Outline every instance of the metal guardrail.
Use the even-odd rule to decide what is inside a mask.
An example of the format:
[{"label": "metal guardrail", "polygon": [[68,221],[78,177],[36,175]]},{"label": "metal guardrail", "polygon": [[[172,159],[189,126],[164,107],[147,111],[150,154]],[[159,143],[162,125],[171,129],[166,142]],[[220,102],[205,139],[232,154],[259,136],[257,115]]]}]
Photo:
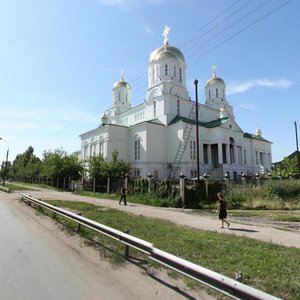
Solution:
[{"label": "metal guardrail", "polygon": [[163,251],[153,247],[153,245],[148,242],[102,224],[91,220],[84,217],[47,203],[41,200],[32,197],[23,193],[20,193],[22,200],[30,203],[33,202],[40,206],[50,210],[56,213],[103,234],[121,242],[129,246],[148,254],[151,259],[159,263],[180,273],[206,285],[234,299],[257,300],[278,300],[280,299],[264,292],[251,287],[235,280],[212,271]]},{"label": "metal guardrail", "polygon": [[0,190],[5,192],[10,193],[10,188],[2,186],[0,186]]}]

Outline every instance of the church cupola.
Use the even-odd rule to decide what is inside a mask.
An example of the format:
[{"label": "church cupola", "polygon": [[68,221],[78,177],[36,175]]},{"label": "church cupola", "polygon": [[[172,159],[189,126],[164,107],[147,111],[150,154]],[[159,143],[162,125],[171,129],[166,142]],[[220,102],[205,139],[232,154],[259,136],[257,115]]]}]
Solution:
[{"label": "church cupola", "polygon": [[220,78],[216,76],[216,68],[217,67],[213,66],[213,71],[212,78],[207,81],[206,84],[205,89],[206,105],[211,106],[217,108],[219,108],[220,104],[223,106],[228,104],[226,98],[226,87],[224,81]]},{"label": "church cupola", "polygon": [[169,45],[168,38],[169,33],[171,29],[168,27],[166,25],[163,33],[164,39],[164,45],[156,49],[150,54],[148,70],[148,87],[149,89],[158,84],[162,82],[173,82],[181,86],[186,87],[186,66],[184,57],[181,51],[177,48]]},{"label": "church cupola", "polygon": [[115,107],[115,115],[119,114],[131,108],[131,88],[129,84],[125,80],[124,82],[123,74],[121,74],[121,79],[113,85],[112,93],[113,107]]}]

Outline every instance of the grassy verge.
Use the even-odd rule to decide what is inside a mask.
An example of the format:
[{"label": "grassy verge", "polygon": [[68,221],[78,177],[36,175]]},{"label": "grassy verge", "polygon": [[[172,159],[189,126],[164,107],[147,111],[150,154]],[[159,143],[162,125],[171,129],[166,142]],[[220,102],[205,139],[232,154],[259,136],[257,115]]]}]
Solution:
[{"label": "grassy verge", "polygon": [[[136,216],[115,210],[105,208],[82,202],[74,202],[53,200],[48,202],[57,206],[64,207],[73,211],[82,213],[83,216],[122,231],[128,229],[132,235],[148,241],[152,243],[158,248],[217,272],[232,278],[235,271],[243,271],[243,283],[254,287],[281,298],[286,299],[300,299],[300,271],[299,267],[300,255],[300,250],[293,247],[286,247],[233,235],[202,231],[178,226],[172,223],[166,221]],[[81,229],[82,234],[91,239],[95,239],[105,246],[102,250],[104,254],[109,252],[121,255],[124,251],[124,246],[104,236],[97,237],[95,233],[85,227]],[[63,221],[75,231],[77,227],[75,222]],[[130,250],[135,255],[140,255]]]},{"label": "grassy verge", "polygon": [[32,191],[37,189],[35,188],[30,186],[24,185],[21,186],[20,184],[10,183],[6,182],[5,185],[5,187],[9,188],[12,191],[25,190]]},{"label": "grassy verge", "polygon": [[230,216],[233,217],[257,217],[266,219],[272,221],[276,221],[295,222],[300,222],[300,210],[292,211],[272,210],[260,210],[254,211],[256,210],[231,210],[230,212]]}]

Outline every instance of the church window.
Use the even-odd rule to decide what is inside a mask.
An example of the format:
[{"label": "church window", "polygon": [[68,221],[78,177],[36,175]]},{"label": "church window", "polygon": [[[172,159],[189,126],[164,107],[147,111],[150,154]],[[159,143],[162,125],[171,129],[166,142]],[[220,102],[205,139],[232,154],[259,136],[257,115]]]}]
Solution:
[{"label": "church window", "polygon": [[136,140],[135,143],[134,148],[135,146],[134,151],[134,159],[136,160],[140,160],[140,140]]},{"label": "church window", "polygon": [[242,147],[241,146],[237,146],[237,161],[240,166],[242,163]]},{"label": "church window", "polygon": [[174,66],[174,77],[176,77],[176,66]]},{"label": "church window", "polygon": [[191,171],[190,169],[190,174],[191,178],[193,178],[197,177],[197,170],[192,169]]},{"label": "church window", "polygon": [[222,144],[222,159],[224,164],[228,163],[227,162],[226,147],[227,145],[226,144]]},{"label": "church window", "polygon": [[208,164],[208,144],[203,144],[203,158],[204,164]]},{"label": "church window", "polygon": [[180,115],[180,101],[181,100],[177,99],[177,115]]},{"label": "church window", "polygon": [[133,176],[138,177],[140,176],[140,169],[135,169],[137,168],[133,169]]},{"label": "church window", "polygon": [[265,153],[261,152],[259,153],[260,155],[260,164],[261,166],[265,166]]},{"label": "church window", "polygon": [[220,96],[218,95],[219,93],[218,92],[218,88],[216,88],[216,97]]},{"label": "church window", "polygon": [[210,90],[208,91],[209,95],[209,99],[211,99],[211,91]]},{"label": "church window", "polygon": [[121,101],[121,95],[120,91],[118,95],[119,101]]},{"label": "church window", "polygon": [[182,82],[182,70],[180,66],[179,69],[179,81]]},{"label": "church window", "polygon": [[151,71],[152,75],[151,73],[152,77],[152,84],[154,84],[155,80],[155,76],[154,67],[153,65]]},{"label": "church window", "polygon": [[99,145],[99,153],[100,155],[104,155],[104,144],[102,141]]},{"label": "church window", "polygon": [[231,136],[229,140],[230,142],[230,150],[229,148],[230,152],[230,162],[232,165],[235,161],[234,150],[234,140]]},{"label": "church window", "polygon": [[196,141],[190,141],[190,158],[191,160],[195,160],[196,158]]},{"label": "church window", "polygon": [[258,151],[255,151],[255,153],[256,165],[260,164],[259,163],[259,158]]},{"label": "church window", "polygon": [[169,65],[165,64],[165,74],[167,77],[168,73],[168,66]]},{"label": "church window", "polygon": [[246,165],[247,164],[246,155],[246,149],[244,149],[244,164]]},{"label": "church window", "polygon": [[153,104],[153,117],[156,117],[156,101],[154,101]]},{"label": "church window", "polygon": [[128,100],[128,94],[126,92],[126,103]]}]

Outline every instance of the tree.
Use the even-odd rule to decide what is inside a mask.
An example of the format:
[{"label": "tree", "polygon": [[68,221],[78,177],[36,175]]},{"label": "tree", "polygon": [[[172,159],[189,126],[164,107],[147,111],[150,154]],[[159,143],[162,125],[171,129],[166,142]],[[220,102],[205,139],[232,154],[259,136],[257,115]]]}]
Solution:
[{"label": "tree", "polygon": [[104,166],[105,170],[104,173],[105,171],[106,176],[111,178],[112,179],[118,179],[126,174],[130,171],[130,164],[128,161],[120,160],[118,158],[118,151],[116,150],[115,149],[112,153],[112,160],[109,162],[105,162]]},{"label": "tree", "polygon": [[284,177],[288,177],[290,175],[294,177],[295,175],[296,177],[298,173],[297,166],[297,157],[295,156],[293,157],[286,157],[279,163],[277,163],[274,171],[277,176],[280,174]]},{"label": "tree", "polygon": [[39,175],[41,168],[41,161],[38,157],[34,155],[34,148],[30,145],[27,150],[22,154],[18,154],[13,162],[9,172],[9,176],[14,179],[30,177],[31,178]]},{"label": "tree", "polygon": [[105,160],[102,154],[100,154],[96,156],[91,156],[88,160],[88,173],[90,178],[95,178],[97,181],[105,176]]},{"label": "tree", "polygon": [[62,149],[57,149],[52,152],[50,151],[44,151],[43,156],[41,175],[44,177],[57,178],[70,178],[74,180],[80,179],[83,171],[83,167],[78,159],[75,155],[69,155]]}]

